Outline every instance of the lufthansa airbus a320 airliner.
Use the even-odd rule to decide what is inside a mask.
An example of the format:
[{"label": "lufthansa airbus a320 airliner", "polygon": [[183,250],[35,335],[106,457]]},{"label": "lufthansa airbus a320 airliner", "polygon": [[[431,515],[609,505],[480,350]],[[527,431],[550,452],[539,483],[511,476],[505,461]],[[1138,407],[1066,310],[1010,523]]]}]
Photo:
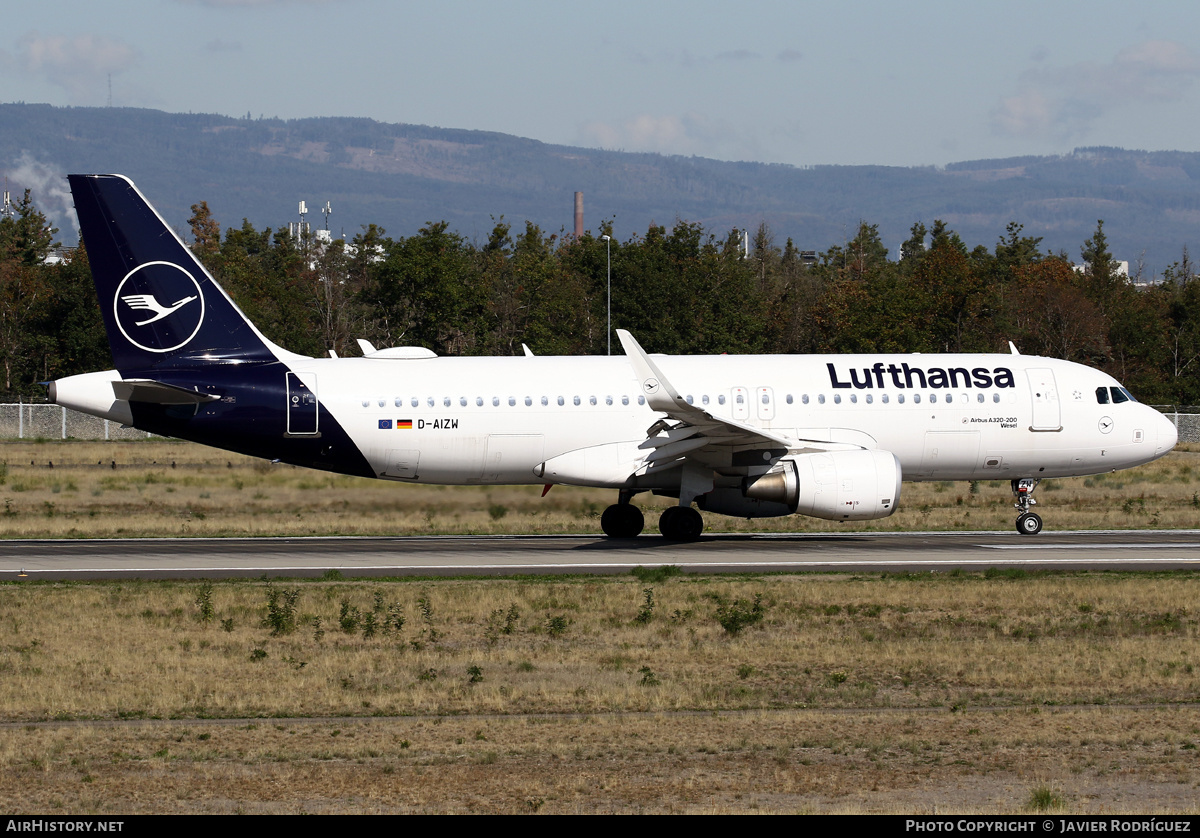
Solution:
[{"label": "lufthansa airbus a320 airliner", "polygon": [[309,358],[274,345],[248,319],[127,178],[114,175],[71,175],[69,180],[117,369],[74,376],[51,383],[50,399],[60,405],[155,433],[297,465],[400,482],[456,484],[566,484],[615,489],[618,501],[603,512],[602,529],[613,539],[639,536],[645,520],[631,499],[644,491],[679,499],[660,516],[659,528],[666,539],[694,540],[703,530],[701,511],[748,518],[800,514],[838,521],[884,518],[897,509],[903,480],[1009,480],[1016,499],[1016,530],[1029,536],[1042,530],[1031,496],[1040,479],[1096,474],[1143,464],[1168,453],[1177,440],[1174,424],[1101,372],[1075,363],[1014,353],[990,355],[649,356],[630,333],[617,330],[626,357],[439,357],[419,347],[372,348],[357,358]]}]

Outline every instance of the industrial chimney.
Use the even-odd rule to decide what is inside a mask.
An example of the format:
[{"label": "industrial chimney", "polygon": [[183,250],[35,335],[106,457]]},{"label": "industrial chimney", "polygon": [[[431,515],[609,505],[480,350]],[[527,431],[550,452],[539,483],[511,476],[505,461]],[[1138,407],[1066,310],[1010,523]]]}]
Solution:
[{"label": "industrial chimney", "polygon": [[583,233],[583,193],[578,191],[574,193],[574,234],[577,239],[582,237]]}]

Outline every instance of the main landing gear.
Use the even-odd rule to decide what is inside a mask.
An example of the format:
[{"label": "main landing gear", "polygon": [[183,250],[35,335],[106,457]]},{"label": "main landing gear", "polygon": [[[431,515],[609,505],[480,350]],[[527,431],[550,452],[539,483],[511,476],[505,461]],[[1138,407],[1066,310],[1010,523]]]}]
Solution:
[{"label": "main landing gear", "polygon": [[1032,478],[1024,478],[1011,481],[1012,492],[1018,501],[1013,505],[1020,513],[1016,520],[1016,530],[1023,535],[1036,535],[1042,530],[1043,522],[1039,515],[1029,511],[1029,507],[1036,504],[1036,500],[1031,496],[1041,480]]},{"label": "main landing gear", "polygon": [[[621,491],[618,502],[606,508],[601,516],[601,526],[604,533],[611,538],[635,538],[642,532],[645,524],[643,513],[630,502],[633,493]],[[695,541],[701,535],[704,526],[701,514],[690,506],[671,506],[664,511],[659,520],[659,530],[666,539],[674,541]]]},{"label": "main landing gear", "polygon": [[607,507],[601,516],[601,526],[604,533],[611,538],[635,538],[641,533],[644,527],[644,517],[640,509],[630,503],[633,494],[622,491],[619,496],[618,503]]},{"label": "main landing gear", "polygon": [[697,510],[689,506],[674,506],[666,509],[662,514],[659,521],[659,529],[663,536],[669,540],[678,541],[690,541],[698,539],[703,530],[703,518]]}]

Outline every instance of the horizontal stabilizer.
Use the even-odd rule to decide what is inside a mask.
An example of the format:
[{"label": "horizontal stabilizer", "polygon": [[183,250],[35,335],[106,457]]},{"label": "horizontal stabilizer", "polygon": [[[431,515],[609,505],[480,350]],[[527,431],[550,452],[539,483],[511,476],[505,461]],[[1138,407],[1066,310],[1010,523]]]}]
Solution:
[{"label": "horizontal stabilizer", "polygon": [[196,391],[147,379],[131,379],[111,382],[115,397],[125,401],[170,405],[199,404],[218,400],[220,396],[200,393]]}]

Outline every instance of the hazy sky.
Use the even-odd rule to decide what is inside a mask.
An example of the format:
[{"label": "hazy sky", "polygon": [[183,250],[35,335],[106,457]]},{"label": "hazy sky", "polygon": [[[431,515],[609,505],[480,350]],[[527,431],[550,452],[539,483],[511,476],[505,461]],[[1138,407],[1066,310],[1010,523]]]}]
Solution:
[{"label": "hazy sky", "polygon": [[1200,119],[1200,4],[1143,0],[963,2],[689,2],[403,2],[391,0],[42,0],[6,6],[0,44],[0,100],[96,106],[113,105],[258,117],[361,116],[384,121],[499,131],[553,143],[794,164],[936,165],[966,159],[1064,153],[1081,144],[1196,151]]}]

